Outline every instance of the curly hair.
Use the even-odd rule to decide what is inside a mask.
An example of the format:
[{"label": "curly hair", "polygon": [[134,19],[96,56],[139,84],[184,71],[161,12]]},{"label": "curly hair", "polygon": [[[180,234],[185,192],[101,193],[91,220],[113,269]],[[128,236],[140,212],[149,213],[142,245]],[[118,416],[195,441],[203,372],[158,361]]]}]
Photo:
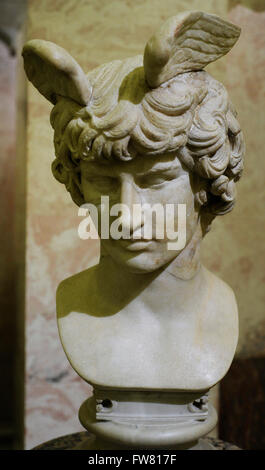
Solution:
[{"label": "curly hair", "polygon": [[111,160],[130,161],[137,153],[140,157],[174,153],[187,168],[201,177],[204,187],[196,195],[197,201],[211,220],[217,215],[222,215],[232,210],[235,202],[235,184],[240,177],[243,169],[244,141],[234,108],[229,100],[224,86],[204,71],[181,73],[153,90],[147,85],[142,64],[142,55],[122,61],[118,60],[98,67],[87,75],[93,89],[90,105],[83,107],[68,98],[60,98],[51,113],[51,123],[54,129],[54,139],[56,158],[52,165],[53,174],[57,180],[64,184],[78,206],[84,203],[81,185],[80,160]]}]

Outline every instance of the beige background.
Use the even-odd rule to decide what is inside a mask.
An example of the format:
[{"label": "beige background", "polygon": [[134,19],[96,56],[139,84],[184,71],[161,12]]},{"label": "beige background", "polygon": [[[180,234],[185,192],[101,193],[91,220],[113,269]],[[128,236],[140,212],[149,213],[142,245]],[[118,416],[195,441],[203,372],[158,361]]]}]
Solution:
[{"label": "beige background", "polygon": [[[262,198],[263,194],[264,150],[264,109],[265,101],[264,88],[265,14],[263,10],[264,1],[190,0],[115,0],[28,0],[28,39],[39,38],[53,41],[67,49],[86,71],[104,62],[142,53],[147,40],[163,20],[184,10],[199,9],[226,17],[242,27],[242,37],[228,56],[207,68],[214,76],[226,85],[239,114],[239,119],[244,130],[247,146],[245,173],[238,187],[238,202],[233,212],[216,221],[211,232],[204,241],[203,256],[206,266],[226,281],[234,290],[238,301],[240,314],[240,339],[237,354],[242,355],[260,355],[264,353],[265,322],[263,317],[264,281],[262,242],[264,227]],[[55,293],[57,285],[61,280],[85,268],[97,259],[98,251],[97,242],[79,240],[76,228],[79,221],[76,208],[62,186],[53,179],[50,168],[54,153],[52,141],[53,137],[49,122],[50,104],[28,83],[27,172],[26,302],[26,446],[29,448],[51,438],[81,429],[77,417],[78,408],[90,391],[90,387],[80,380],[68,364],[59,342],[55,317]]]}]

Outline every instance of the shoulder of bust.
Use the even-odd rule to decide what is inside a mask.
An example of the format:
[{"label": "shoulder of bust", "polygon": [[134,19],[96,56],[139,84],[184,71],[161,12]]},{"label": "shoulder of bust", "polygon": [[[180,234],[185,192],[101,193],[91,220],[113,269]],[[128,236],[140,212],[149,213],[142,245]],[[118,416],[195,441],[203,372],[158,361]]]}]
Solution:
[{"label": "shoulder of bust", "polygon": [[231,307],[232,308],[237,308],[236,300],[234,292],[230,286],[220,278],[214,274],[205,267],[203,266],[202,268],[204,272],[205,279],[206,279],[209,291],[209,295],[214,297],[216,300],[220,300],[222,305],[227,307],[227,308]]}]

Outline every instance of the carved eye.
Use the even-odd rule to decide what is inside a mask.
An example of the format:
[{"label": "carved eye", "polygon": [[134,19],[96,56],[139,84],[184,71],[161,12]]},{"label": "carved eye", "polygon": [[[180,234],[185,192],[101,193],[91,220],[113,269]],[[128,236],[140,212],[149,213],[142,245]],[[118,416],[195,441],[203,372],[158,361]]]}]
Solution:
[{"label": "carved eye", "polygon": [[165,179],[158,175],[153,175],[149,174],[151,175],[143,175],[136,178],[136,184],[141,187],[144,188],[152,187],[152,186],[161,184],[162,183],[166,180]]},{"label": "carved eye", "polygon": [[160,173],[162,174],[150,174],[144,175],[137,177],[136,181],[137,185],[143,188],[150,188],[161,185],[168,181],[174,180],[176,178],[176,174],[164,174]]}]

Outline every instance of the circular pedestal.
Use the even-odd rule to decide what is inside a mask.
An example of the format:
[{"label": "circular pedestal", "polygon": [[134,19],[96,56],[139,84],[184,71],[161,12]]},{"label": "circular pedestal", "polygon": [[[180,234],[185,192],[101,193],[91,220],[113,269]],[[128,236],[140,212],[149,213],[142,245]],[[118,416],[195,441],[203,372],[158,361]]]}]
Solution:
[{"label": "circular pedestal", "polygon": [[134,422],[130,421],[126,422],[116,421],[103,421],[96,420],[95,405],[93,397],[91,397],[82,404],[79,413],[79,418],[81,423],[85,428],[97,437],[94,441],[89,440],[86,447],[86,443],[82,443],[82,449],[150,449],[194,449],[198,450],[210,448],[199,439],[209,433],[215,426],[217,422],[217,415],[213,407],[210,404],[207,418],[201,421],[197,420],[187,422],[185,421],[175,423],[166,421],[153,422],[143,420]]},{"label": "circular pedestal", "polygon": [[[82,450],[82,445],[87,444],[90,438],[91,444],[94,442],[94,437],[87,432],[84,431],[59,437],[46,442],[34,448],[33,450]],[[234,445],[223,441],[219,439],[207,437],[203,439],[204,442],[209,444],[214,450],[242,450]]]}]

